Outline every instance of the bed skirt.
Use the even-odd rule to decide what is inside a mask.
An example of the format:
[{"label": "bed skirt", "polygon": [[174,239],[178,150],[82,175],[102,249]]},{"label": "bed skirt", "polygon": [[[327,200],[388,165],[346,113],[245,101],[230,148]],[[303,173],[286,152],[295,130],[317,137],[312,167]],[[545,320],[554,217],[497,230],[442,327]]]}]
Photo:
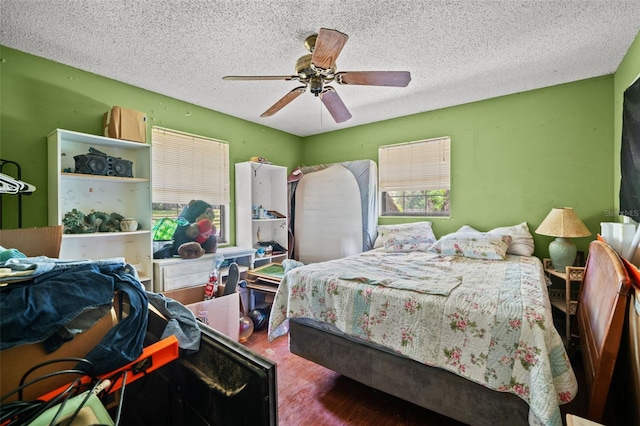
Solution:
[{"label": "bed skirt", "polygon": [[289,345],[291,352],[368,386],[467,424],[480,426],[515,425],[527,425],[529,408],[526,402],[514,395],[495,391],[444,370],[432,367],[399,355],[379,346],[374,346],[352,339],[322,323],[304,318],[290,318]]}]

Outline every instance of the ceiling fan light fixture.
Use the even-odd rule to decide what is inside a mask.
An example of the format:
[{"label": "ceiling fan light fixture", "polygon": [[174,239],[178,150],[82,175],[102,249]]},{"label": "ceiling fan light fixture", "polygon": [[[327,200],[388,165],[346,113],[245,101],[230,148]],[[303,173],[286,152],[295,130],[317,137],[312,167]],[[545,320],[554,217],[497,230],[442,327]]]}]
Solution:
[{"label": "ceiling fan light fixture", "polygon": [[320,95],[321,92],[322,94],[323,88],[323,81],[321,77],[317,76],[313,76],[310,80],[310,90],[316,97]]}]

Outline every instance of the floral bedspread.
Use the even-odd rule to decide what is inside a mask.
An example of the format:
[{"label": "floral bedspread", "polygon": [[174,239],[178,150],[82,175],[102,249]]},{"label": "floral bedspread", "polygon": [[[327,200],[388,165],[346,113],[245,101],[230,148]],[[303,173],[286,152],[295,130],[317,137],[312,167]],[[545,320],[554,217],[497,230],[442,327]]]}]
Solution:
[{"label": "floral bedspread", "polygon": [[269,322],[269,340],[288,333],[288,317],[306,317],[333,324],[344,333],[363,340],[383,345],[405,356],[432,366],[443,368],[494,390],[513,393],[529,403],[529,424],[562,425],[559,405],[571,401],[577,392],[577,382],[560,337],[553,324],[541,262],[537,258],[508,255],[506,261],[489,261],[455,257],[442,257],[426,252],[386,253],[380,249],[354,256],[300,267],[286,273],[275,297]]}]

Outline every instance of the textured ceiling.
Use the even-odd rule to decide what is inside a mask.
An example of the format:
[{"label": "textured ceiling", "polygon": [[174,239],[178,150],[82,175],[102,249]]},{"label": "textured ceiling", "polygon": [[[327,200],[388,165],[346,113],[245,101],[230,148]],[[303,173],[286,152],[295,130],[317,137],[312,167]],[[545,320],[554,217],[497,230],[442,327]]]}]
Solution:
[{"label": "textured ceiling", "polygon": [[[253,0],[0,0],[0,44],[178,99],[301,136],[305,136],[577,80],[614,73],[640,28],[640,0],[515,0],[487,1],[477,0],[309,1]],[[297,85],[296,81],[222,81],[224,75],[293,75],[296,58],[305,54],[304,39],[322,27],[336,29],[350,36],[337,61],[338,71],[409,70],[413,79],[406,88],[334,85],[354,118],[342,124],[336,124],[318,99],[307,91],[271,118],[260,118],[260,114]]]}]

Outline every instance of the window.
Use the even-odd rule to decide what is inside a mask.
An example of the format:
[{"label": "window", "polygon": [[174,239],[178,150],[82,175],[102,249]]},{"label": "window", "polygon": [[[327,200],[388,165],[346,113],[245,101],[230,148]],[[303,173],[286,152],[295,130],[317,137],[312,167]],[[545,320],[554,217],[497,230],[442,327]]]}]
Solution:
[{"label": "window", "polygon": [[443,137],[434,139],[425,140],[379,147],[379,189],[381,193],[381,216],[450,216],[450,137]]},{"label": "window", "polygon": [[228,144],[217,140],[156,127],[152,127],[152,205],[154,222],[163,218],[177,218],[182,208],[192,200],[199,199],[210,203],[214,209],[218,243],[228,242],[229,227],[228,212],[230,195],[229,190],[229,163]]}]

